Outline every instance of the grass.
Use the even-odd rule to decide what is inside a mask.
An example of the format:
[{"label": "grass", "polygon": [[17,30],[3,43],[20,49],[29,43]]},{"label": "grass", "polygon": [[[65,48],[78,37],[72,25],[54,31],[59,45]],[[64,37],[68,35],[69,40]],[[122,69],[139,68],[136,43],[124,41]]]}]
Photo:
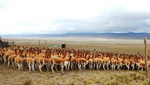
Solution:
[{"label": "grass", "polygon": [[135,84],[142,85],[150,85],[150,80],[147,81],[145,75],[141,74],[141,72],[128,72],[130,73],[125,73],[120,75],[116,75],[112,77],[113,76],[111,76],[104,81],[105,83],[102,84],[105,85],[121,85],[119,84],[124,85],[137,85]]},{"label": "grass", "polygon": [[[0,74],[2,74],[0,77],[1,80],[0,85],[6,84],[9,85],[39,85],[37,84],[44,85],[72,85],[70,84],[75,85],[137,85],[150,85],[150,80],[146,80],[145,73],[144,71],[122,71],[124,70],[118,71],[114,71],[110,70],[108,71],[98,70],[92,70],[78,71],[74,71],[66,72],[62,75],[60,72],[56,72],[54,75],[52,72],[46,72],[42,73],[42,74],[38,71],[31,73],[30,74],[27,70],[27,68],[25,68],[21,71],[17,71],[16,69],[12,68],[8,69],[2,64],[0,64],[0,69],[1,67]],[[11,74],[11,75],[9,74],[10,72]],[[150,73],[149,74],[150,76]]]}]

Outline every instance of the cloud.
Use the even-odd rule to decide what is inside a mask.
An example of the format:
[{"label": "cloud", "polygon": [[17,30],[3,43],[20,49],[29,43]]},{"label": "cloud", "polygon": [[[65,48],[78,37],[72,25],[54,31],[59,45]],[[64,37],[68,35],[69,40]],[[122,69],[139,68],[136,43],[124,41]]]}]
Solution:
[{"label": "cloud", "polygon": [[140,1],[134,0],[112,0],[114,1],[106,0],[94,0],[90,1],[86,0],[77,0],[73,1],[69,0],[58,1],[60,0],[50,1],[52,0],[44,1],[31,0],[21,1],[20,0],[10,1],[2,0],[2,3],[0,0],[0,34],[22,34],[20,33],[29,34],[38,34],[36,33],[45,34],[51,34],[72,33],[96,33],[115,32],[113,33],[120,32],[149,32],[150,34],[149,26],[150,28],[150,11],[150,7],[148,4],[150,1],[146,0],[138,0]]},{"label": "cloud", "polygon": [[[124,9],[119,9],[119,10],[114,9],[108,12],[103,13],[103,15],[94,17],[92,18],[81,20],[65,19],[59,19],[55,21],[54,21],[58,27],[59,28],[63,28],[67,29],[63,31],[74,33],[75,32],[94,32],[98,33],[109,32],[140,32],[150,32],[150,28],[149,30],[150,24],[150,13],[132,12],[128,11]],[[118,11],[120,12],[117,12]]]}]

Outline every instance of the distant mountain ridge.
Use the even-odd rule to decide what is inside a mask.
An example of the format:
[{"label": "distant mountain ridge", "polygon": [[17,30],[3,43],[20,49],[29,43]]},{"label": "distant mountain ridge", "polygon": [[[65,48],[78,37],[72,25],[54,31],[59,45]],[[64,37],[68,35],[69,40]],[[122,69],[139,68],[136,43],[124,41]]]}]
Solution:
[{"label": "distant mountain ridge", "polygon": [[73,33],[59,34],[25,34],[27,35],[22,34],[10,35],[2,35],[2,37],[68,37],[72,36],[77,37],[95,37],[106,38],[110,38],[125,39],[143,39],[144,37],[148,37],[146,38],[150,39],[150,33],[137,33],[129,32],[127,33]]}]

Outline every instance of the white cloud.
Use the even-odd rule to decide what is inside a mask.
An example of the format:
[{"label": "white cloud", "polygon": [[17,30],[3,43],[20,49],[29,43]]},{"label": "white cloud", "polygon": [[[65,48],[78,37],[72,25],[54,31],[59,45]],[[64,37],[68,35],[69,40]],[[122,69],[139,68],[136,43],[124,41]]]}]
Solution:
[{"label": "white cloud", "polygon": [[150,25],[149,23],[150,15],[150,5],[147,4],[150,3],[150,1],[148,0],[6,0],[1,0],[0,3],[0,34],[18,34],[23,33],[27,34],[32,33],[41,33],[41,34],[45,33],[54,34],[73,32],[108,32],[131,32],[129,31],[136,32],[150,32],[148,29]]}]

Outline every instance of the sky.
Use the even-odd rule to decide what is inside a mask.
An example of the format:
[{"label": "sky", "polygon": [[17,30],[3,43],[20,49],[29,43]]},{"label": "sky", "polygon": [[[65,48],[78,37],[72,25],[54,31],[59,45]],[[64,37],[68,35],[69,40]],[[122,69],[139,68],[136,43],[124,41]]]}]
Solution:
[{"label": "sky", "polygon": [[136,32],[136,33],[145,32],[150,33],[150,0],[0,0],[0,35],[13,34],[55,34],[76,33],[117,33]]}]

